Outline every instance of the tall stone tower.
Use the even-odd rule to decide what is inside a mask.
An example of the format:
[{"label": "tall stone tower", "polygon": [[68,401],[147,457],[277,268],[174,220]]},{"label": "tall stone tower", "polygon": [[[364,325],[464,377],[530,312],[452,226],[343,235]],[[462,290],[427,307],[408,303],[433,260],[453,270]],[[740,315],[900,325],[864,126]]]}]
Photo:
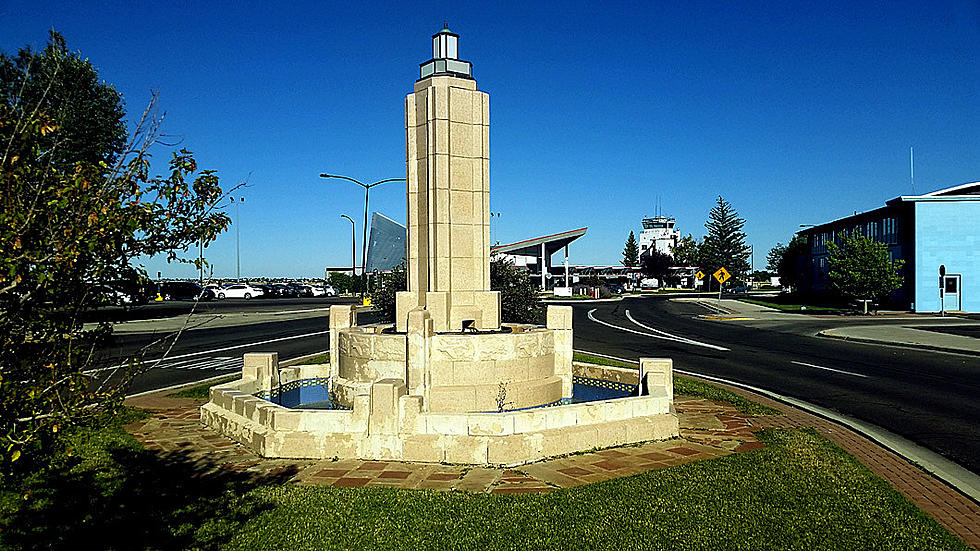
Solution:
[{"label": "tall stone tower", "polygon": [[490,290],[489,271],[490,232],[489,199],[489,96],[477,89],[470,62],[458,59],[458,36],[445,28],[432,36],[433,58],[420,65],[420,76],[406,100],[407,190],[407,291],[398,293],[396,305],[396,330],[405,332],[409,311],[423,308],[431,316],[435,332],[458,331],[471,327],[483,330],[495,330],[500,328],[500,294]]}]

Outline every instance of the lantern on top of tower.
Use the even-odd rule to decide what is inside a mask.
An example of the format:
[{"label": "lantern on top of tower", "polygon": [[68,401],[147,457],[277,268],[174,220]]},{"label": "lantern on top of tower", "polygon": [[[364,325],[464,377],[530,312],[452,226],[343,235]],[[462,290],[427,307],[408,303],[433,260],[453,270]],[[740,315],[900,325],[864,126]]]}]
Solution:
[{"label": "lantern on top of tower", "polygon": [[458,59],[458,48],[459,36],[449,30],[447,23],[442,30],[432,36],[432,59],[420,64],[420,80],[432,76],[453,76],[459,78],[472,78],[472,63]]}]

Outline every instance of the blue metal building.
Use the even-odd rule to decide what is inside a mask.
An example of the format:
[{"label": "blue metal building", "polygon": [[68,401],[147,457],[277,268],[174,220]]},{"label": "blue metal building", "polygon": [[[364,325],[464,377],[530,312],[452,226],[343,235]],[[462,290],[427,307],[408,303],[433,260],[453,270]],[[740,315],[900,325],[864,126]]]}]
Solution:
[{"label": "blue metal building", "polygon": [[[903,259],[904,285],[890,297],[895,306],[919,312],[930,312],[942,310],[980,312],[980,182],[973,182],[920,195],[900,196],[886,202],[884,207],[811,227],[798,232],[807,238],[810,253],[805,262],[805,271],[801,289],[819,293],[829,290],[827,243],[838,240],[839,235],[856,233],[887,244],[892,260]],[[945,277],[939,278],[940,266],[945,267]]]}]

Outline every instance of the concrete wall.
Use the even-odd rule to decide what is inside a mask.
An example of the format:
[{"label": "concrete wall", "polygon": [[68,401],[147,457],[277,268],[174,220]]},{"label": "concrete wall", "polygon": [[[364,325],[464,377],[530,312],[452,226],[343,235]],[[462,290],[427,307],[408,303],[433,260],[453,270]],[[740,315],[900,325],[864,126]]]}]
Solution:
[{"label": "concrete wall", "polygon": [[[921,201],[915,203],[914,263],[912,267],[915,272],[914,311],[927,312],[940,310],[938,271],[940,265],[944,263],[948,274],[961,274],[962,311],[980,312],[980,230],[980,201]],[[946,304],[946,310],[956,310],[956,305]]]}]

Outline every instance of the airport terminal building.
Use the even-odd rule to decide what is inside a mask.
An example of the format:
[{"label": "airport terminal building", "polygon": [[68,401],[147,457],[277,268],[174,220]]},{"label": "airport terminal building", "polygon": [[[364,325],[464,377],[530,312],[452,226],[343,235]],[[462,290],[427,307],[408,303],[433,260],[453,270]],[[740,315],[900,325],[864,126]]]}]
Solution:
[{"label": "airport terminal building", "polygon": [[[980,182],[973,182],[920,195],[900,196],[888,201],[884,207],[807,228],[799,233],[807,238],[810,253],[804,262],[804,276],[800,289],[818,293],[830,290],[827,243],[835,242],[841,234],[851,235],[855,233],[886,244],[893,260],[905,260],[901,272],[905,284],[890,297],[896,306],[918,312],[959,311],[980,312],[980,190]],[[945,277],[939,278],[940,266],[945,266]]]}]

